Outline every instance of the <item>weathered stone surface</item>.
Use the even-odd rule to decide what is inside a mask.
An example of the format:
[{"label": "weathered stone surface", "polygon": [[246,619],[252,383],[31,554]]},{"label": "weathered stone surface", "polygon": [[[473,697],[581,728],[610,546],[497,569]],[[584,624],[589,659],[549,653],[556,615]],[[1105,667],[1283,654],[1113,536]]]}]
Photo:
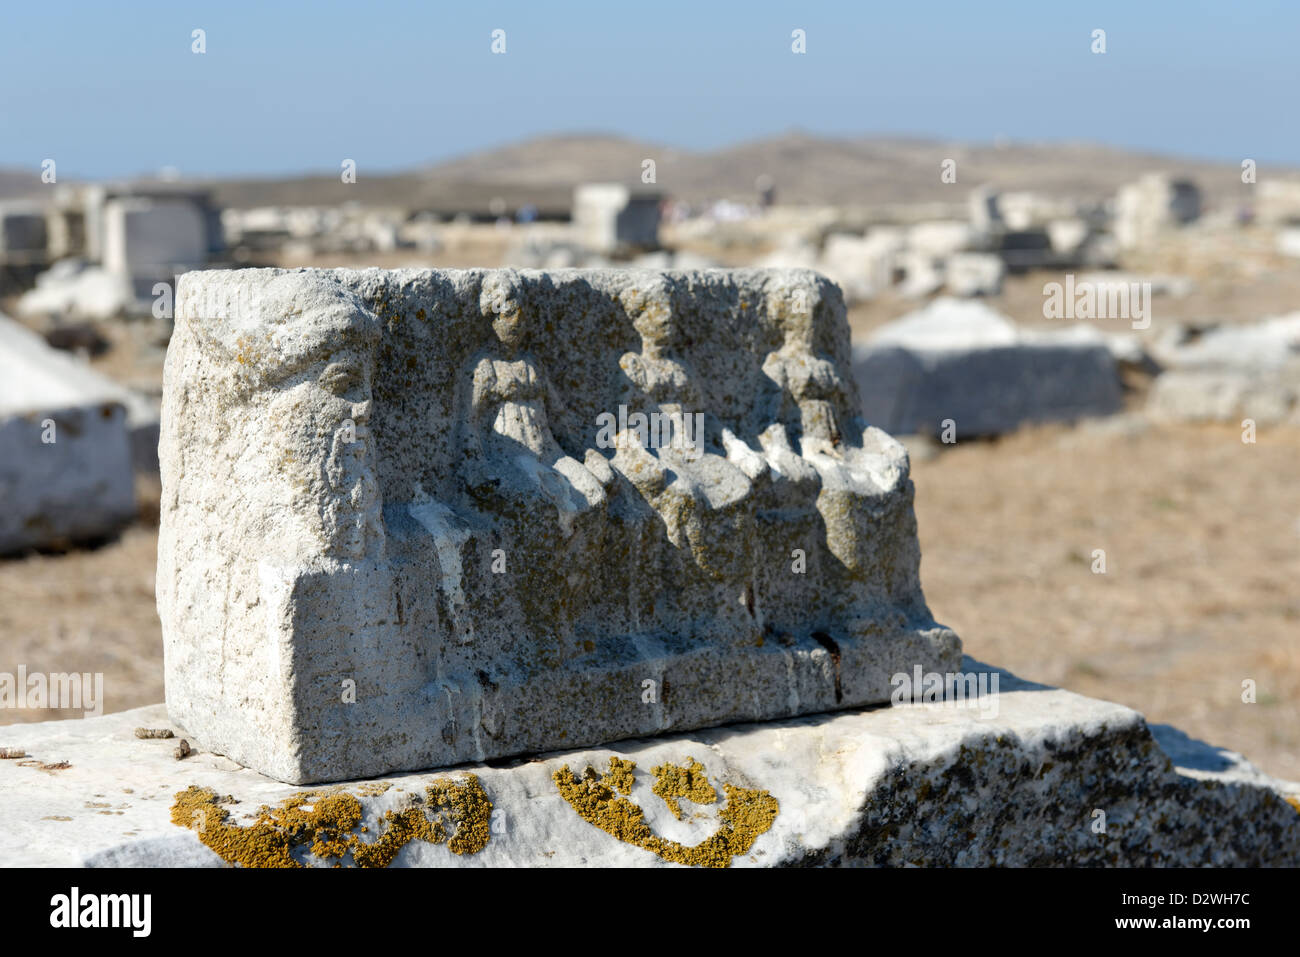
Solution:
[{"label": "weathered stone surface", "polygon": [[1300,424],[1300,312],[1248,324],[1228,325],[1212,329],[1189,341],[1164,341],[1158,344],[1156,359],[1168,369],[1155,381],[1147,407],[1156,420],[1237,423],[1249,418],[1259,425]]},{"label": "weathered stone surface", "polygon": [[[727,727],[542,756],[534,760],[348,783],[304,793],[204,751],[178,762],[170,740],[139,739],[133,729],[166,727],[162,705],[97,718],[2,728],[0,744],[23,748],[31,757],[0,764],[0,865],[158,866],[284,865],[509,866],[823,865],[952,866],[1244,866],[1300,864],[1300,785],[1273,780],[1233,753],[1195,741],[1172,728],[1147,725],[1136,711],[1000,674],[982,696]],[[313,856],[308,849],[314,839],[337,847],[340,857]],[[988,675],[990,668],[966,658],[963,673]],[[303,825],[296,847],[285,837],[288,824]]]},{"label": "weathered stone surface", "polygon": [[1122,396],[1116,361],[1100,335],[1085,328],[1041,332],[1022,330],[984,304],[944,298],[881,328],[854,351],[854,368],[867,420],[890,433],[942,433],[944,420],[953,420],[958,437],[1006,433],[1025,423],[1070,420],[1115,413],[1122,407]]},{"label": "weathered stone surface", "polygon": [[71,357],[49,347],[41,337],[0,314],[0,506],[0,554],[100,537],[116,532],[136,515],[126,410],[122,401],[124,390],[103,379]]},{"label": "weathered stone surface", "polygon": [[[836,287],[807,271],[661,273],[637,271],[244,271],[182,276],[166,369],[161,452],[163,490],[158,583],[170,715],[201,745],[286,782],[335,780],[740,721],[777,718],[887,700],[891,674],[912,669],[951,670],[960,643],[932,620],[921,594],[908,459],[902,445],[863,422],[848,363],[848,327]],[[632,415],[679,414],[700,442],[686,449],[636,430]]]}]

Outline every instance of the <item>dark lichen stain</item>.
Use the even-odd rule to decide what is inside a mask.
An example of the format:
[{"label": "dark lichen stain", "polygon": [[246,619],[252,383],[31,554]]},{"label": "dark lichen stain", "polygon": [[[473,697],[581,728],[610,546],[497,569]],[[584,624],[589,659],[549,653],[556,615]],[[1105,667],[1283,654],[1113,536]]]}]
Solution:
[{"label": "dark lichen stain", "polygon": [[[659,837],[648,827],[642,808],[618,794],[629,795],[632,790],[634,762],[611,756],[609,771],[600,777],[589,765],[580,780],[566,765],[555,772],[552,778],[564,799],[585,820],[619,840],[654,853],[666,861],[695,866],[729,867],[734,856],[747,853],[759,836],[770,829],[780,809],[777,801],[767,791],[723,785],[728,804],[719,812],[720,826],[712,836],[692,847]],[[656,777],[655,791],[680,818],[676,799],[683,796],[701,803],[716,803],[717,795],[698,762],[691,759],[687,767],[665,764],[652,769]]]},{"label": "dark lichen stain", "polygon": [[[384,812],[382,831],[373,842],[362,841],[361,836],[370,832],[362,823],[362,807],[357,795],[346,791],[319,790],[297,793],[274,807],[261,806],[255,819],[246,827],[228,823],[229,811],[221,805],[234,803],[233,798],[219,796],[212,789],[194,786],[178,793],[170,815],[174,824],[196,831],[201,841],[229,863],[244,867],[303,867],[293,852],[305,848],[316,857],[342,867],[348,861],[356,867],[387,867],[403,846],[416,839],[432,844],[446,843],[450,851],[459,855],[479,853],[490,840],[490,821],[493,805],[476,776],[471,774],[459,780],[439,780],[428,786],[423,797],[411,796],[408,807]],[[385,793],[387,785],[367,785],[358,790],[362,797]]]}]

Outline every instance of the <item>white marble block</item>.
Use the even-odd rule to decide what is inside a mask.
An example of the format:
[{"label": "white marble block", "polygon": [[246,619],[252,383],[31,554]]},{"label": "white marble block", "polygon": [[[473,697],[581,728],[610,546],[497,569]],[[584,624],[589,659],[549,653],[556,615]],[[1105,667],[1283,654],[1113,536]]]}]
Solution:
[{"label": "white marble block", "polygon": [[54,547],[114,534],[135,517],[136,511],[127,414],[121,399],[126,390],[110,383],[68,355],[50,348],[40,336],[0,315],[0,555],[31,548]]}]

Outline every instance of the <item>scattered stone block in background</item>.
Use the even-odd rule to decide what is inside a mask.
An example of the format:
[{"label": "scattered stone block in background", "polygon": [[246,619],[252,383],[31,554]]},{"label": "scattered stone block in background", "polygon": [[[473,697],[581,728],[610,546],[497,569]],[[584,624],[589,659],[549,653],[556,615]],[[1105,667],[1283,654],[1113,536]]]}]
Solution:
[{"label": "scattered stone block in background", "polygon": [[0,263],[44,262],[46,258],[47,236],[46,216],[42,205],[33,202],[9,201],[0,204]]},{"label": "scattered stone block in background", "polygon": [[108,200],[104,209],[104,240],[103,263],[105,271],[131,282],[136,299],[149,300],[155,283],[172,281],[177,273],[204,265],[208,260],[210,241],[209,216],[205,208],[185,197],[119,197]]},{"label": "scattered stone block in background", "polygon": [[1247,418],[1264,427],[1289,422],[1300,424],[1300,312],[1259,322],[1215,327],[1194,337],[1186,330],[1179,330],[1158,342],[1155,355],[1166,370],[1155,380],[1147,405],[1152,417],[1158,420],[1239,424]]},{"label": "scattered stone block in background", "polygon": [[0,503],[0,554],[32,548],[51,547],[112,535],[136,516],[131,449],[123,391],[68,356],[53,349],[38,335],[0,315]]},{"label": "scattered stone block in background", "polygon": [[867,341],[854,349],[854,369],[867,421],[892,434],[941,434],[945,420],[953,420],[957,438],[1008,433],[1025,423],[1072,420],[1115,413],[1122,407],[1122,391],[1116,361],[1101,335],[1085,327],[1058,331],[1023,331],[983,303],[941,298],[920,310],[879,328]]},{"label": "scattered stone block in background", "polygon": [[840,287],[848,304],[867,300],[890,288],[893,283],[896,260],[906,247],[903,230],[883,227],[869,231],[864,237],[838,233],[827,236],[818,269]]},{"label": "scattered stone block in background", "polygon": [[[811,271],[245,271],[188,273],[181,281],[164,385],[158,602],[165,643],[168,712],[192,741],[284,781],[311,782],[430,767],[739,721],[771,719],[887,700],[897,672],[951,670],[960,651],[956,636],[933,622],[922,596],[908,457],[897,441],[863,422],[849,367],[849,334],[839,290]],[[636,428],[635,415],[685,416],[689,448]]]},{"label": "scattered stone block in background", "polygon": [[1148,402],[1149,413],[1155,421],[1239,424],[1248,418],[1261,426],[1272,426],[1288,422],[1300,424],[1300,362],[1288,372],[1276,371],[1253,375],[1231,370],[1173,370],[1164,372],[1155,380]]},{"label": "scattered stone block in background", "polygon": [[656,248],[659,244],[660,207],[664,198],[659,192],[651,190],[636,190],[620,184],[593,183],[579,186],[574,191],[572,218],[575,235],[580,243],[593,252],[606,255],[621,251]]},{"label": "scattered stone block in background", "polygon": [[951,255],[945,264],[944,279],[947,291],[954,296],[968,297],[997,295],[1001,290],[1006,269],[1001,258],[993,254],[974,252],[962,252]]},{"label": "scattered stone block in background", "polygon": [[136,301],[131,279],[79,260],[65,259],[35,277],[35,287],[21,295],[14,309],[19,316],[71,316],[94,320],[110,320],[126,313]]},{"label": "scattered stone block in background", "polygon": [[930,254],[914,250],[909,250],[899,254],[896,261],[903,278],[897,293],[904,298],[923,298],[940,290],[944,283],[943,260]]},{"label": "scattered stone block in background", "polygon": [[958,252],[971,249],[976,239],[975,231],[969,223],[960,220],[922,222],[910,227],[907,231],[906,241],[909,249],[935,259],[942,260]]},{"label": "scattered stone block in background", "polygon": [[1276,241],[1277,252],[1289,257],[1300,257],[1300,228],[1294,227],[1289,227],[1278,230]]},{"label": "scattered stone block in background", "polygon": [[1164,233],[1200,218],[1202,205],[1200,190],[1193,182],[1157,173],[1146,175],[1136,182],[1122,187],[1116,195],[1114,233],[1121,248],[1128,250],[1149,246]]}]

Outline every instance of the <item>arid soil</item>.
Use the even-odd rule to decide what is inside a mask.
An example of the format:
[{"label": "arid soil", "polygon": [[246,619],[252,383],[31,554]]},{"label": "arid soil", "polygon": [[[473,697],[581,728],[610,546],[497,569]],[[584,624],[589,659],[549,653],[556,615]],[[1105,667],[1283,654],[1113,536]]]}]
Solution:
[{"label": "arid soil", "polygon": [[[1256,444],[1243,444],[1239,430],[1221,427],[1152,428],[1140,433],[1087,425],[1026,430],[1000,441],[961,443],[915,468],[923,582],[933,613],[963,637],[967,653],[1026,677],[1133,706],[1153,722],[1168,723],[1215,745],[1239,751],[1277,776],[1300,779],[1300,504],[1293,479],[1300,465],[1300,430],[1262,431]],[[1094,573],[1096,549],[1105,552],[1105,573]],[[1254,681],[1255,703],[1242,702],[1246,681]]]}]

